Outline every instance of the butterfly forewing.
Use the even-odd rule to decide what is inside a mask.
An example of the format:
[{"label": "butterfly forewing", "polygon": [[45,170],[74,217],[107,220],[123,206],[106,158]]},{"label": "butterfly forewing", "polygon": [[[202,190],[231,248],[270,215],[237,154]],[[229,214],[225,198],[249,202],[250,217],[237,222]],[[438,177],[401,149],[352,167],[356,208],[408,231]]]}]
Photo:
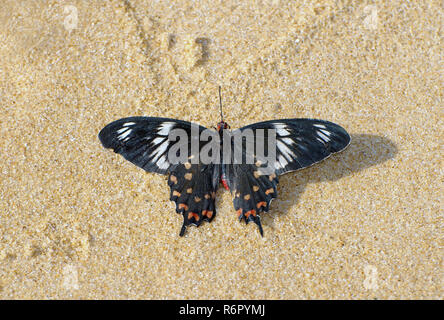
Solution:
[{"label": "butterfly forewing", "polygon": [[[120,154],[126,159],[145,170],[151,172],[166,174],[172,164],[168,158],[168,153],[175,141],[169,141],[168,136],[172,129],[183,129],[190,138],[191,134],[191,123],[189,122],[165,118],[143,117],[131,117],[118,120],[111,123],[104,127],[99,134],[99,138],[105,148],[112,148],[115,152]],[[200,132],[206,129],[202,126],[198,126]],[[189,149],[192,142],[189,140]]]},{"label": "butterfly forewing", "polygon": [[273,129],[276,135],[276,158],[273,165],[277,175],[307,167],[324,159],[332,154],[340,151],[347,147],[350,142],[350,136],[343,128],[336,124],[327,121],[311,119],[283,119],[256,123],[242,128],[239,130],[251,129],[254,131],[258,129]]}]

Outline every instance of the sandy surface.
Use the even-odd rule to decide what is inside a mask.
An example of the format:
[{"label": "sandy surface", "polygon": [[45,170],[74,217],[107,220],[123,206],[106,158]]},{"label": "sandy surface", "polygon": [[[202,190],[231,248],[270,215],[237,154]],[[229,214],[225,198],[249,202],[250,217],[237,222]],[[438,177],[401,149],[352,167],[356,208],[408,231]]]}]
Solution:
[{"label": "sandy surface", "polygon": [[[302,4],[277,0],[244,2],[226,1],[219,3],[182,1],[175,6],[159,1],[69,1],[75,8],[66,7],[67,1],[2,1],[0,12],[0,110],[1,114],[0,165],[0,298],[217,298],[291,299],[296,298],[443,298],[443,123],[442,30],[443,12],[440,2],[371,1],[359,3],[327,1]],[[222,84],[226,121],[234,128],[262,120],[291,117],[313,117],[337,122],[351,133],[353,141],[347,150],[314,167],[280,177],[279,196],[263,220],[265,236],[261,238],[255,226],[237,223],[229,192],[220,189],[217,195],[218,216],[212,223],[189,229],[184,239],[177,236],[183,219],[175,213],[165,177],[147,173],[102,147],[96,135],[105,124],[122,117],[140,115],[176,117],[212,127],[219,119],[217,86]]]}]

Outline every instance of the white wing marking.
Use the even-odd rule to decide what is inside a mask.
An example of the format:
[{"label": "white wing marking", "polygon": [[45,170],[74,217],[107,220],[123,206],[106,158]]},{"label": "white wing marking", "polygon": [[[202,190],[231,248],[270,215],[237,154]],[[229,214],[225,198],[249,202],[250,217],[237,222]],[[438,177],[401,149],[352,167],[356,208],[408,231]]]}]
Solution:
[{"label": "white wing marking", "polygon": [[279,150],[285,157],[288,161],[292,161],[293,158],[296,157],[294,153],[282,142],[279,140],[277,140],[277,146]]},{"label": "white wing marking", "polygon": [[294,142],[291,138],[281,138],[281,140],[285,142],[287,145],[291,145],[295,143]]},{"label": "white wing marking", "polygon": [[275,123],[274,126],[276,130],[277,135],[282,136],[286,136],[290,134],[290,133],[286,128],[288,127],[285,124],[281,123]]},{"label": "white wing marking", "polygon": [[130,134],[132,130],[130,129],[125,132],[119,135],[118,138],[119,140],[123,140],[125,138]]},{"label": "white wing marking", "polygon": [[163,136],[167,136],[174,125],[176,123],[172,122],[165,122],[160,125],[158,130],[158,134]]},{"label": "white wing marking", "polygon": [[168,140],[167,140],[159,146],[153,153],[154,158],[152,160],[153,162],[157,162],[157,160],[166,150],[168,146]]},{"label": "white wing marking", "polygon": [[278,159],[279,159],[279,162],[282,167],[282,168],[286,168],[285,167],[288,163],[286,159],[281,155],[280,155]]},{"label": "white wing marking", "polygon": [[321,132],[319,130],[317,133],[321,139],[325,141],[325,142],[329,142],[330,140],[330,138]]},{"label": "white wing marking", "polygon": [[157,162],[156,165],[161,169],[166,169],[170,166],[169,165],[168,161],[166,161],[166,158],[164,154]]},{"label": "white wing marking", "polygon": [[120,134],[124,132],[130,128],[124,127],[118,130],[117,131],[118,134]]},{"label": "white wing marking", "polygon": [[153,145],[157,145],[164,141],[166,139],[163,137],[159,137],[155,138],[152,142]]}]

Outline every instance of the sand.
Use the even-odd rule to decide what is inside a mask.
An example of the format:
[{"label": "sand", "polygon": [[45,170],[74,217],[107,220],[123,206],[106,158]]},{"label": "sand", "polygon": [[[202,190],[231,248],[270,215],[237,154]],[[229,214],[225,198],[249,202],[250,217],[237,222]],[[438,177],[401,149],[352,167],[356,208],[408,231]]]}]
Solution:
[{"label": "sand", "polygon": [[[397,1],[318,1],[305,3],[280,1],[224,1],[214,5],[213,1],[180,1],[174,5],[161,1],[4,1],[0,13],[0,107],[1,117],[0,164],[0,299],[321,299],[443,299],[443,115],[442,30],[443,12],[440,1],[413,2]],[[96,136],[103,126],[118,118],[137,115],[175,117],[211,127],[219,121],[217,87],[222,84],[225,119],[234,128],[262,120],[295,117],[319,118],[336,122],[348,130],[353,140],[347,150],[311,168],[282,176],[270,213],[263,216],[264,238],[253,224],[238,223],[229,192],[220,189],[217,195],[218,214],[214,221],[189,230],[184,238],[178,236],[182,220],[170,200],[166,177],[145,172],[102,146]]]}]

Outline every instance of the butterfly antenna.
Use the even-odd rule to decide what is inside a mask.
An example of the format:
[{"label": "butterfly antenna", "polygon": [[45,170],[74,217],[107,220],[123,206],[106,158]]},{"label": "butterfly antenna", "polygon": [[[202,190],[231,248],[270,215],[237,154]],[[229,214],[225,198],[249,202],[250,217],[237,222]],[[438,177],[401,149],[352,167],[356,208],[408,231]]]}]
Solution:
[{"label": "butterfly antenna", "polygon": [[221,121],[224,122],[222,109],[222,105],[221,92],[221,86],[219,86],[219,93],[220,109]]}]

